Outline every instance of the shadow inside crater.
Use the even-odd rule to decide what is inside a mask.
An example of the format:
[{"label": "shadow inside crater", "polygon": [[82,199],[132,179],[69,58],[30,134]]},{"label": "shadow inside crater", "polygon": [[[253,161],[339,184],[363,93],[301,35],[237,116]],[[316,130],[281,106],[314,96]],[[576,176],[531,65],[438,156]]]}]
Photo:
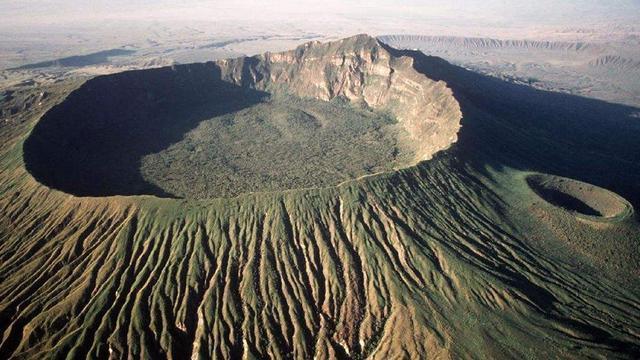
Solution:
[{"label": "shadow inside crater", "polygon": [[202,63],[139,71],[130,71],[91,79],[69,95],[65,101],[51,109],[37,124],[25,142],[23,149],[26,168],[38,181],[50,187],[78,196],[136,195],[146,194],[167,197],[175,197],[158,187],[145,181],[140,172],[140,161],[143,156],[160,151],[183,138],[184,134],[197,126],[201,121],[227,113],[235,112],[262,101],[268,94],[235,85],[221,80],[220,69],[213,63]]},{"label": "shadow inside crater", "polygon": [[414,58],[414,68],[431,79],[445,81],[460,104],[463,115],[457,141],[449,152],[479,172],[486,172],[487,168],[499,169],[503,167],[554,174],[594,184],[613,191],[623,196],[636,208],[640,207],[640,122],[634,115],[640,109],[568,94],[539,90],[529,86],[516,84],[470,71],[447,62],[440,58],[426,55],[418,51],[387,48],[395,56],[410,56]]},{"label": "shadow inside crater", "polygon": [[527,182],[534,192],[535,192],[542,198],[553,205],[567,210],[590,216],[601,217],[606,215],[590,206],[584,201],[572,195],[555,188],[546,186],[528,177]]},{"label": "shadow inside crater", "polygon": [[[177,141],[204,120],[243,109],[262,101],[269,94],[249,89],[249,83],[237,86],[221,80],[220,70],[215,63],[203,63],[140,71],[133,71],[94,78],[69,95],[65,101],[48,112],[35,127],[23,146],[26,168],[43,184],[78,196],[96,196],[149,194],[166,197],[174,196],[144,180],[140,173],[140,161],[143,156],[161,151]],[[432,79],[445,81],[461,105],[463,117],[457,143],[448,152],[481,172],[489,168],[507,167],[553,174],[594,184],[620,194],[636,207],[640,207],[640,137],[640,121],[632,115],[639,109],[576,96],[540,90],[472,72],[436,57],[428,56],[418,51],[398,50],[386,47],[395,56],[413,56],[415,69]]]}]

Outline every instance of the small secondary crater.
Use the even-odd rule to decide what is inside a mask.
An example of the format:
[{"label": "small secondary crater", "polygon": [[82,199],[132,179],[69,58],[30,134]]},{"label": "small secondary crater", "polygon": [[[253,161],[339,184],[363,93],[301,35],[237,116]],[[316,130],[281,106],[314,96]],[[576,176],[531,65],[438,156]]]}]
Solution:
[{"label": "small secondary crater", "polygon": [[590,184],[567,178],[544,174],[529,175],[526,179],[527,183],[532,190],[539,196],[551,204],[571,212],[586,216],[609,219],[622,218],[629,214],[632,209],[631,205],[625,199],[610,191]]}]

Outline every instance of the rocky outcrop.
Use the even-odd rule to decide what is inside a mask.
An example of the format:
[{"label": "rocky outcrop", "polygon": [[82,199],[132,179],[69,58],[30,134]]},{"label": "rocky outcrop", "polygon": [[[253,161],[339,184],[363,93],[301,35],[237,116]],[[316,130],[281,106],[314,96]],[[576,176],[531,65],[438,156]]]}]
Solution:
[{"label": "rocky outcrop", "polygon": [[411,146],[416,149],[416,161],[428,159],[436,152],[446,148],[456,141],[462,115],[458,104],[451,91],[444,82],[434,81],[414,70],[412,57],[393,57],[378,40],[366,35],[359,35],[330,43],[309,42],[291,51],[218,61],[223,79],[235,84],[270,92],[286,92],[298,96],[329,100],[338,97],[379,110],[389,111],[409,133]]}]

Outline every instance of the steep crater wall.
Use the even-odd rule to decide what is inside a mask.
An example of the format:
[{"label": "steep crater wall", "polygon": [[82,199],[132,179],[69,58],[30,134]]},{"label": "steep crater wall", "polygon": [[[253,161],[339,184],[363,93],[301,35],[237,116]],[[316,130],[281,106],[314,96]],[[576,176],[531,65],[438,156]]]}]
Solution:
[{"label": "steep crater wall", "polygon": [[314,42],[305,44],[292,51],[199,64],[192,64],[103,76],[89,80],[41,119],[24,145],[24,157],[27,168],[37,180],[48,186],[79,196],[97,196],[149,194],[159,196],[194,198],[228,197],[250,192],[271,191],[335,185],[353,178],[414,165],[455,142],[461,116],[459,105],[444,82],[431,80],[415,71],[411,57],[394,57],[374,37],[359,36],[324,44]]},{"label": "steep crater wall", "polygon": [[447,147],[456,141],[462,115],[458,103],[443,81],[434,81],[419,73],[413,67],[413,58],[406,56],[394,57],[375,39],[366,35],[359,35],[350,38],[328,43],[310,42],[291,51],[279,53],[267,53],[260,56],[219,61],[224,79],[238,85],[247,85],[260,90],[271,92],[287,92],[298,96],[329,100],[336,98],[344,98],[354,103],[362,104],[373,109],[389,111],[408,133],[415,149],[415,161],[429,159],[434,153]]}]

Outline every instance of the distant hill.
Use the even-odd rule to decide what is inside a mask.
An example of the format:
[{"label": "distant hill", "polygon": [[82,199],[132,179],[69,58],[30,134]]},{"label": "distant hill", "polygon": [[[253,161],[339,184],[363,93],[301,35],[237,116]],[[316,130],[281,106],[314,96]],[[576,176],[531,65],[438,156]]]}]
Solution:
[{"label": "distant hill", "polygon": [[129,55],[135,53],[135,50],[123,49],[110,49],[89,54],[73,56],[47,61],[24,65],[10,69],[8,70],[18,70],[33,69],[51,67],[78,67],[101,64],[108,62],[110,57],[113,57]]}]

